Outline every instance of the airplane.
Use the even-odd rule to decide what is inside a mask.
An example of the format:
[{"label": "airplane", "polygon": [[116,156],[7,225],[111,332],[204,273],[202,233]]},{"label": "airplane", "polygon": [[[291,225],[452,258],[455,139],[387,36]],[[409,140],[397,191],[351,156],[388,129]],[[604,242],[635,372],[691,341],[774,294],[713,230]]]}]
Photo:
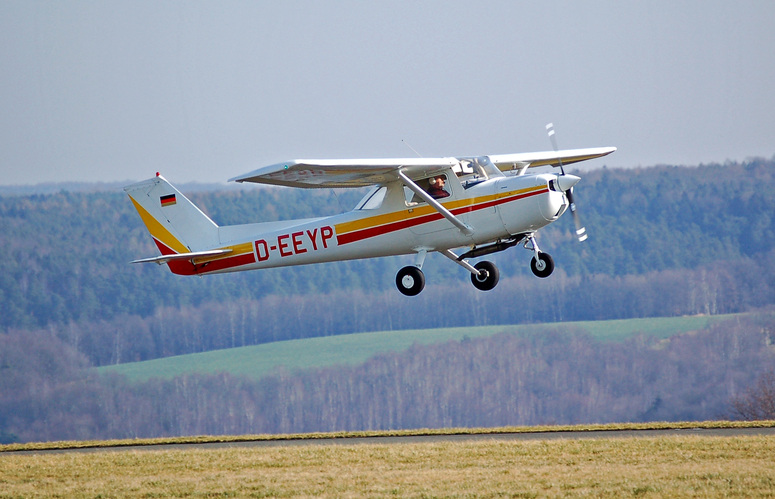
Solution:
[{"label": "airplane", "polygon": [[[469,272],[474,286],[483,292],[495,288],[500,274],[494,263],[486,260],[473,264],[468,260],[505,250],[521,243],[533,254],[530,266],[535,276],[546,279],[554,270],[553,258],[539,248],[535,232],[557,220],[570,207],[580,242],[588,238],[577,214],[572,189],[581,178],[565,173],[564,166],[614,153],[615,147],[558,150],[553,139],[554,151],[495,155],[429,158],[295,160],[267,166],[229,180],[301,188],[371,188],[352,211],[328,217],[219,226],[159,174],[124,188],[162,255],[131,262],[167,264],[171,272],[181,275],[200,275],[399,255],[414,255],[414,263],[399,270],[394,281],[399,291],[408,296],[418,295],[426,285],[422,268],[428,253],[438,252]],[[544,166],[560,167],[560,173],[528,173],[529,169]],[[555,130],[546,125],[551,139]]]}]

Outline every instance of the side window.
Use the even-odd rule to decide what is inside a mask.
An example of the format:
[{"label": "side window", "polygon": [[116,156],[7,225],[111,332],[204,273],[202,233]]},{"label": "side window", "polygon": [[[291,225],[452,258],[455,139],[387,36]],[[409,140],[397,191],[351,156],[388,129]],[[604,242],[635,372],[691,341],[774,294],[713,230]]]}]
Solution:
[{"label": "side window", "polygon": [[362,210],[368,210],[375,209],[379,208],[382,204],[387,193],[387,189],[384,185],[367,194],[357,207],[357,209]]},{"label": "side window", "polygon": [[[445,198],[450,196],[450,189],[446,186],[447,180],[447,176],[442,174],[419,180],[415,183],[435,199]],[[425,202],[423,199],[410,189],[408,187],[404,186],[405,197],[407,205],[410,206]]]},{"label": "side window", "polygon": [[408,188],[409,187],[404,186],[404,190],[405,198],[407,206],[413,206],[425,202],[415,192]]},{"label": "side window", "polygon": [[427,180],[428,184],[428,188],[426,190],[432,197],[436,199],[445,198],[450,196],[450,192],[447,186],[447,175],[437,175],[428,179]]}]

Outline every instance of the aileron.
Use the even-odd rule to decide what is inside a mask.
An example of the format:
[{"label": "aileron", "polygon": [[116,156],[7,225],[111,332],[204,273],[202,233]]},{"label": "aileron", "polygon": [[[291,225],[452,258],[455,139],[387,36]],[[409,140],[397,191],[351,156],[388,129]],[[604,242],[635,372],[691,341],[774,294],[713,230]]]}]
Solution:
[{"label": "aileron", "polygon": [[603,157],[616,151],[616,147],[602,147],[600,148],[591,148],[555,151],[493,155],[489,156],[491,161],[498,166],[500,170],[505,171],[515,169],[519,169],[524,167],[559,166],[560,162],[565,165],[587,160]]}]

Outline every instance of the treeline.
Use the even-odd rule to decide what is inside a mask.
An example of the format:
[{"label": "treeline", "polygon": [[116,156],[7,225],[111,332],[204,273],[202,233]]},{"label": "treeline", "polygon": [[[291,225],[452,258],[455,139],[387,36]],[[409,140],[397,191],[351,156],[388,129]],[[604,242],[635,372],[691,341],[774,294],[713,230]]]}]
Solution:
[{"label": "treeline", "polygon": [[[0,318],[0,330],[16,327],[29,328],[79,321],[108,319],[124,314],[151,316],[157,306],[181,306],[248,297],[260,297],[271,294],[308,293],[331,289],[341,282],[360,283],[359,275],[369,276],[370,272],[355,272],[352,265],[313,267],[305,274],[296,269],[286,269],[274,274],[258,272],[208,278],[180,278],[155,265],[130,265],[129,261],[158,252],[127,197],[121,192],[79,193],[61,192],[57,194],[0,197],[0,246],[4,251],[4,258],[0,259],[0,298],[3,308]],[[275,209],[282,208],[291,216],[309,216],[309,210],[318,208],[323,213],[337,213],[339,204],[330,192],[313,191],[308,195],[309,208],[291,199],[287,208],[281,200],[282,191],[269,189],[247,191],[193,193],[192,197],[206,207],[213,205],[226,214],[241,214],[246,218],[231,223],[270,220],[276,216]]]},{"label": "treeline", "polygon": [[637,421],[704,420],[730,416],[734,397],[756,385],[756,379],[775,367],[775,313],[768,312],[719,323],[701,331],[660,340],[640,335],[622,343],[601,343],[582,333],[562,330],[538,334],[530,331],[428,346],[417,345],[405,352],[379,355],[359,366],[318,369],[298,373],[280,372],[259,381],[227,375],[191,375],[133,384],[116,375],[102,376],[83,368],[88,362],[72,348],[46,333],[0,335],[0,434],[8,441],[151,437],[175,435],[273,433],[431,427],[486,427],[508,425],[562,424]]},{"label": "treeline", "polygon": [[[0,196],[0,246],[5,251],[0,263],[0,331],[114,319],[121,316],[154,317],[159,307],[185,308],[237,300],[260,300],[269,296],[305,295],[346,290],[369,292],[393,291],[395,271],[407,261],[390,258],[184,279],[154,265],[128,265],[130,260],[156,254],[154,246],[124,192],[62,192],[54,194]],[[775,188],[775,160],[755,160],[747,162],[689,168],[659,167],[629,170],[603,169],[585,173],[576,191],[581,213],[591,238],[581,246],[572,239],[572,221],[567,217],[538,234],[542,247],[553,255],[559,268],[572,277],[647,275],[655,271],[698,268],[715,262],[749,258],[755,261],[775,248],[775,196],[766,195]],[[220,225],[335,214],[353,207],[362,192],[288,189],[249,189],[232,185],[221,191],[194,192],[191,196]],[[465,271],[434,255],[426,264],[428,283],[446,286],[469,285]],[[518,248],[494,256],[504,277],[528,275],[529,253]]]},{"label": "treeline", "polygon": [[342,290],[312,295],[268,296],[258,299],[245,298],[226,303],[208,302],[197,306],[161,307],[150,317],[124,314],[112,319],[49,326],[46,330],[88,357],[93,365],[107,365],[292,339],[372,331],[584,320],[602,320],[641,317],[735,313],[772,303],[775,298],[775,254],[775,249],[757,259],[743,258],[729,262],[717,262],[692,270],[668,270],[628,276],[568,276],[561,270],[546,281],[529,276],[506,277],[492,292],[482,293],[466,283],[430,285],[419,297],[407,298],[392,289],[358,293]]},{"label": "treeline", "polygon": [[[0,197],[0,240],[6,256],[0,260],[0,330],[50,330],[97,366],[278,340],[373,330],[620,318],[742,311],[774,302],[775,197],[763,194],[775,187],[775,161],[756,160],[741,164],[712,165],[693,168],[658,167],[632,170],[598,170],[585,174],[576,194],[591,238],[580,245],[571,236],[572,222],[564,219],[539,234],[542,247],[553,254],[559,269],[547,280],[538,280],[528,273],[529,252],[517,248],[492,256],[501,269],[502,283],[489,293],[474,291],[464,270],[433,254],[424,267],[429,283],[423,294],[408,300],[394,289],[394,274],[406,259],[388,258],[193,278],[174,276],[162,266],[128,264],[132,259],[156,253],[130,202],[122,192],[73,193]],[[219,223],[226,224],[337,213],[355,204],[360,192],[284,189],[237,189],[193,192],[190,196]]]}]

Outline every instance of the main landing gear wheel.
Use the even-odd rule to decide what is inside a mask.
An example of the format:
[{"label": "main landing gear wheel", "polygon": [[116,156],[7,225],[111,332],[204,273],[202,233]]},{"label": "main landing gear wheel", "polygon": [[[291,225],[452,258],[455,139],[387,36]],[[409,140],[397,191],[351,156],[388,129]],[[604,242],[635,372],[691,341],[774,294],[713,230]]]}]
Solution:
[{"label": "main landing gear wheel", "polygon": [[545,278],[552,274],[554,267],[554,263],[552,258],[548,253],[538,252],[537,257],[534,256],[531,261],[531,269],[535,276],[541,278]]},{"label": "main landing gear wheel", "polygon": [[471,281],[476,288],[483,291],[487,291],[493,289],[497,284],[499,280],[499,272],[496,266],[492,262],[486,261],[482,261],[473,266],[479,271],[479,274],[471,274]]},{"label": "main landing gear wheel", "polygon": [[396,284],[400,292],[407,296],[414,296],[418,294],[423,290],[425,283],[425,278],[423,272],[419,268],[412,266],[408,266],[401,269],[396,276]]}]

